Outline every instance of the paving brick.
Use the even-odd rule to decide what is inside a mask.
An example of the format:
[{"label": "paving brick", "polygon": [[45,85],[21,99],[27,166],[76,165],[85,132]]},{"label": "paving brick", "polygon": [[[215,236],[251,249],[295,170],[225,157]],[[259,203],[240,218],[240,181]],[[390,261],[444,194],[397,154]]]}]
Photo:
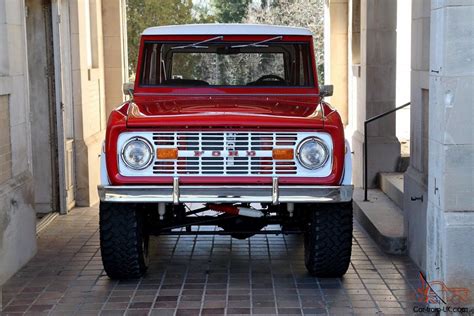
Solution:
[{"label": "paving brick", "polygon": [[413,294],[418,283],[418,272],[416,266],[406,256],[388,256],[381,252],[356,223],[354,232],[352,263],[347,274],[341,279],[320,279],[310,276],[304,267],[302,240],[301,236],[255,236],[247,240],[236,240],[226,236],[170,236],[152,237],[150,253],[150,269],[143,279],[118,281],[110,280],[103,271],[99,249],[98,216],[97,208],[76,208],[68,216],[61,216],[39,235],[37,255],[22,269],[5,284],[3,290],[4,314],[21,315],[171,315],[273,315],[342,315],[396,314],[408,312],[414,303]]}]

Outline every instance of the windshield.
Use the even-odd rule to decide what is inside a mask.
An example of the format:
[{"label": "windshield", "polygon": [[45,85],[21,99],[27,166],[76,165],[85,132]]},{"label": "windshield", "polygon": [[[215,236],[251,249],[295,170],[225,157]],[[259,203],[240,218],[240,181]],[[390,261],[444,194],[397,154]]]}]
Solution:
[{"label": "windshield", "polygon": [[267,41],[242,43],[232,42],[216,42],[222,39],[214,37],[207,41],[196,42],[174,43],[146,42],[144,48],[140,79],[141,86],[182,86],[187,87],[224,86],[269,86],[310,87],[314,84],[309,43],[285,43],[278,40],[281,38],[271,38]]}]

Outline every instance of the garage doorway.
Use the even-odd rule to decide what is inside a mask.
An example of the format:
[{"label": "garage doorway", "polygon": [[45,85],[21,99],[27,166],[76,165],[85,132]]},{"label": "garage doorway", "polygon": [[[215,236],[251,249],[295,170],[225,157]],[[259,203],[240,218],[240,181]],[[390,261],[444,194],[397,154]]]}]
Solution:
[{"label": "garage doorway", "polygon": [[54,54],[53,44],[51,0],[26,0],[27,17],[26,17],[29,84],[30,94],[30,109],[32,154],[33,171],[34,177],[35,209],[39,217],[49,213],[59,211],[59,184],[57,139],[55,102],[56,98],[55,89]]}]

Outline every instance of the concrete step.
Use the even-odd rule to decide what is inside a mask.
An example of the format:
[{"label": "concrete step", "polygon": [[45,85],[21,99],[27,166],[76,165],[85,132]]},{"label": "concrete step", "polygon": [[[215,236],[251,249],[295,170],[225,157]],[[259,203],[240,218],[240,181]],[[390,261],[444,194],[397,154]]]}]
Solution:
[{"label": "concrete step", "polygon": [[396,170],[398,172],[406,172],[406,171],[408,168],[410,161],[410,155],[408,154],[403,154],[399,157]]},{"label": "concrete step", "polygon": [[404,173],[379,173],[379,181],[381,190],[403,211],[403,201],[404,179]]},{"label": "concrete step", "polygon": [[384,194],[381,190],[371,188],[368,192],[368,197],[369,201],[363,202],[364,194],[363,189],[356,188],[354,192],[354,217],[368,233],[384,252],[392,254],[403,254],[406,250],[406,236],[404,228],[404,221],[402,212],[393,201]]}]

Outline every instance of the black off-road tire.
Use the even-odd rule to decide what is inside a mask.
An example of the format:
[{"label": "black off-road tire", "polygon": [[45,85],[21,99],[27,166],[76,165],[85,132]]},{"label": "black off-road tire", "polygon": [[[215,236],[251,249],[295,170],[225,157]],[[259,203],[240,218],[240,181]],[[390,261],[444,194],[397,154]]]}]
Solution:
[{"label": "black off-road tire", "polygon": [[349,266],[350,262],[352,243],[353,217],[352,212],[352,202],[347,203],[327,204],[312,205],[313,210],[308,210],[309,224],[304,236],[305,256],[305,265],[310,274],[317,277],[342,277],[346,272]]},{"label": "black off-road tire", "polygon": [[140,278],[147,270],[149,236],[144,233],[144,221],[145,211],[132,204],[100,202],[100,241],[102,260],[105,271],[111,279],[127,279]]}]

